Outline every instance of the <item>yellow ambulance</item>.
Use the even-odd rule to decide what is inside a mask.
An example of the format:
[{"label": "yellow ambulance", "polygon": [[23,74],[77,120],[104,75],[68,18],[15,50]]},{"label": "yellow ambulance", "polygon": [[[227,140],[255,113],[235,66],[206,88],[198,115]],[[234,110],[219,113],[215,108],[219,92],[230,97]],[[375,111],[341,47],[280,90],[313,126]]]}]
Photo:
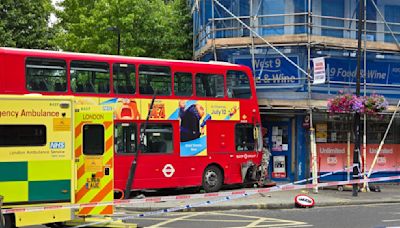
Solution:
[{"label": "yellow ambulance", "polygon": [[[113,205],[86,207],[75,207],[80,204],[102,202],[111,202],[113,198],[113,134],[112,109],[106,106],[102,107],[80,102],[79,99],[69,96],[45,96],[30,94],[32,95],[0,95],[0,194],[3,198],[2,207],[3,212],[13,211],[2,215],[6,227],[35,225],[40,224],[54,224],[75,219],[76,217],[97,214],[113,214]],[[36,208],[36,210],[29,210],[29,208]]]}]

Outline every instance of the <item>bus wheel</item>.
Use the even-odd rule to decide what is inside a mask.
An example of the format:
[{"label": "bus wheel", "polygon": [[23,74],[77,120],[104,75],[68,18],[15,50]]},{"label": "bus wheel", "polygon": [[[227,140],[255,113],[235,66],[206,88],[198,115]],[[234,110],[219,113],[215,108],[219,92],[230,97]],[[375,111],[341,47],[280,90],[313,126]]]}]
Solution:
[{"label": "bus wheel", "polygon": [[214,192],[219,191],[222,186],[223,181],[223,177],[222,172],[218,167],[214,166],[210,166],[206,168],[203,174],[203,178],[202,185],[203,189],[207,192]]}]

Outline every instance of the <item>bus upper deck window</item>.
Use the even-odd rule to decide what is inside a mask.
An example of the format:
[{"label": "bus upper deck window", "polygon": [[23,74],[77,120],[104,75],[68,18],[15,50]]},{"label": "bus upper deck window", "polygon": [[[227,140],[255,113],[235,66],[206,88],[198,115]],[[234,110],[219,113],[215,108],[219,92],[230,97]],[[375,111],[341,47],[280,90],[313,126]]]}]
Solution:
[{"label": "bus upper deck window", "polygon": [[65,92],[67,88],[66,87],[67,74],[66,69],[66,63],[64,60],[56,59],[32,58],[26,58],[26,87],[29,91],[40,92]]},{"label": "bus upper deck window", "polygon": [[77,61],[72,61],[71,64],[70,75],[71,73],[71,88],[73,92],[82,93],[95,93],[102,94],[109,93],[110,89],[110,77],[109,64],[101,62]]},{"label": "bus upper deck window", "polygon": [[119,94],[135,94],[136,87],[135,70],[135,65],[129,64],[114,64],[113,67],[113,83],[114,93]]},{"label": "bus upper deck window", "polygon": [[210,97],[223,98],[224,96],[224,79],[223,75],[215,74],[206,74],[198,73],[200,74],[196,74],[196,95],[202,97]]},{"label": "bus upper deck window", "polygon": [[139,90],[140,94],[153,95],[156,91],[158,95],[171,95],[171,77],[171,71],[169,67],[163,66],[143,65],[139,65]]},{"label": "bus upper deck window", "polygon": [[227,72],[227,93],[229,98],[251,98],[251,92],[249,80],[248,76],[244,73],[244,72],[231,70]]},{"label": "bus upper deck window", "polygon": [[192,75],[191,73],[186,73],[176,72],[174,76],[174,92],[176,96],[193,96]]}]

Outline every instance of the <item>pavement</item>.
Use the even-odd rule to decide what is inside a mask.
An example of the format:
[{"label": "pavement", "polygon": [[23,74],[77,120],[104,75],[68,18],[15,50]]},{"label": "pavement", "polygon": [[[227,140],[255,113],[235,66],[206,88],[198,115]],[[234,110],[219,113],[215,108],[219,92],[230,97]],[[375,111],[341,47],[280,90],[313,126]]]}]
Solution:
[{"label": "pavement", "polygon": [[[180,207],[187,205],[191,205],[208,204],[197,207],[190,207],[182,211],[210,211],[221,210],[244,209],[288,209],[296,207],[294,199],[297,194],[305,194],[311,197],[316,201],[314,207],[349,205],[371,204],[388,203],[400,203],[400,187],[399,183],[385,183],[374,185],[380,187],[380,192],[371,191],[369,192],[358,192],[358,197],[352,196],[352,190],[351,186],[345,186],[343,191],[338,191],[336,187],[332,187],[323,189],[319,189],[318,193],[313,193],[311,189],[283,191],[253,194],[248,196],[229,200],[226,200],[222,197],[211,197],[196,199],[186,199],[161,202],[149,202],[130,205],[117,206],[116,208],[131,211],[155,211]],[[253,190],[253,188],[240,189],[242,191]],[[239,189],[232,189],[224,191],[238,191]]]}]

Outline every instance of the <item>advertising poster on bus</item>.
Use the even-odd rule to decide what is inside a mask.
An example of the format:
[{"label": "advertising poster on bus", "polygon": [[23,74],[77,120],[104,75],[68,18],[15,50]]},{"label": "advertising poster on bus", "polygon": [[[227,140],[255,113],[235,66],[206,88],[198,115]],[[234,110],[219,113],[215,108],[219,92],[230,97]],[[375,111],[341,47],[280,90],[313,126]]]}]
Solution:
[{"label": "advertising poster on bus", "polygon": [[178,107],[169,117],[169,119],[176,119],[180,121],[180,156],[207,156],[207,121],[214,120],[239,120],[239,102],[211,102],[192,100],[180,100],[178,103]]},{"label": "advertising poster on bus", "polygon": [[[198,100],[183,100],[155,99],[153,105],[152,110],[149,116],[149,120],[178,120],[180,128],[180,156],[207,156],[207,121],[214,120],[240,120],[239,102],[235,101],[214,101],[210,102]],[[150,108],[152,99],[111,98],[113,99],[104,99],[99,102],[103,105],[114,104],[114,118],[120,120],[146,120]]]}]

